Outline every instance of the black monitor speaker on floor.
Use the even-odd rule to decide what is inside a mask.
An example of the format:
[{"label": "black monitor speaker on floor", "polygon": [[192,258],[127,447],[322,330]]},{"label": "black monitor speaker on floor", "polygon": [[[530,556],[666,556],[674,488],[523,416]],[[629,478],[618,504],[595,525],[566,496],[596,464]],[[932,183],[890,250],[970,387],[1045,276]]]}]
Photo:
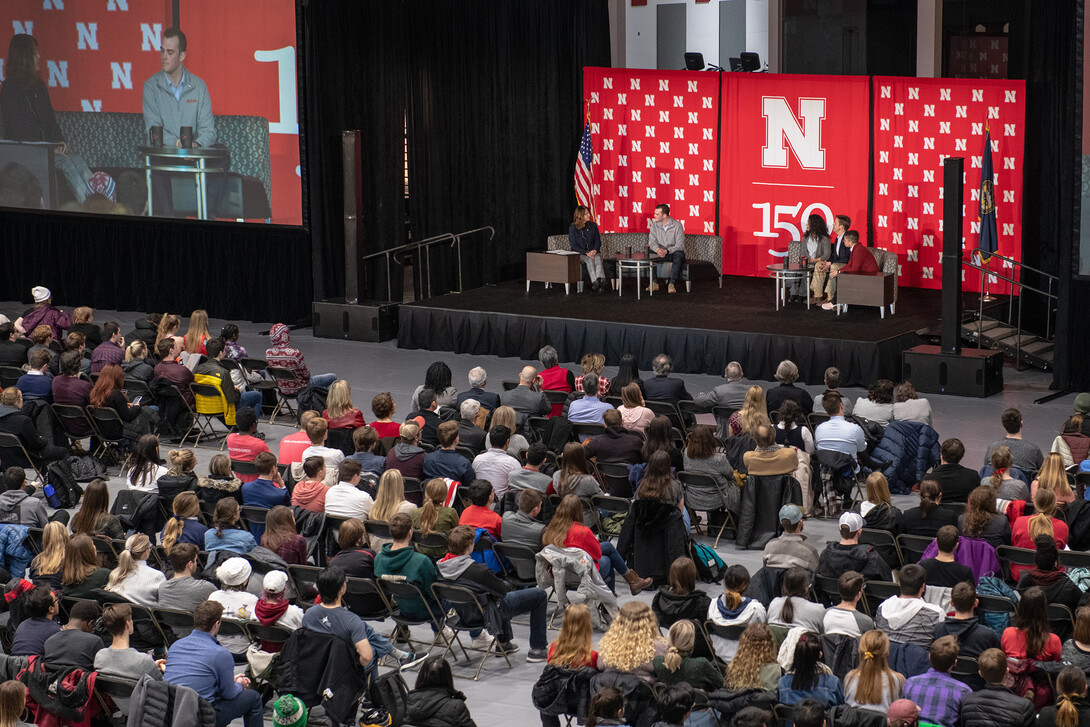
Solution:
[{"label": "black monitor speaker on floor", "polygon": [[1001,352],[973,349],[963,350],[960,342],[962,319],[962,225],[964,158],[948,158],[944,161],[941,346],[918,346],[903,353],[902,377],[912,382],[917,391],[965,396],[986,397],[1003,391],[1003,357]]},{"label": "black monitor speaker on floor", "polygon": [[360,130],[342,131],[342,150],[344,201],[345,297],[316,301],[312,304],[313,330],[316,337],[375,342],[397,337],[398,307],[395,303],[375,303],[370,305],[359,302],[359,253],[363,240],[363,225],[358,213],[362,208],[362,170]]}]

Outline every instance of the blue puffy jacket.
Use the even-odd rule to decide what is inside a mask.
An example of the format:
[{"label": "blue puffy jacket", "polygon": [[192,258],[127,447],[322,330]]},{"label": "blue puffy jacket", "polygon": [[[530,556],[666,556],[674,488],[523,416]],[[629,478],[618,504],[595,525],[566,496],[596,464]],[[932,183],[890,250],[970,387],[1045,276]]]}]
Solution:
[{"label": "blue puffy jacket", "polygon": [[23,578],[33,556],[24,544],[29,528],[22,525],[6,524],[0,526],[0,565],[7,569],[14,578]]},{"label": "blue puffy jacket", "polygon": [[883,437],[871,455],[874,460],[880,460],[889,464],[882,470],[888,481],[891,492],[899,494],[910,493],[912,485],[922,480],[928,471],[939,462],[939,440],[937,432],[925,423],[893,421],[886,427]]}]

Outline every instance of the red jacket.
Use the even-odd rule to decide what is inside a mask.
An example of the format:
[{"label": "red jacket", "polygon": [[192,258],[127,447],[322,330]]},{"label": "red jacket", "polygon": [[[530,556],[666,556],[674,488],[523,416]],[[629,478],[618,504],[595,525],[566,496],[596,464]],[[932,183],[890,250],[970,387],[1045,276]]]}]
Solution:
[{"label": "red jacket", "polygon": [[881,275],[877,262],[873,254],[861,244],[857,243],[851,250],[850,259],[846,266],[840,270],[840,273],[871,275]]}]

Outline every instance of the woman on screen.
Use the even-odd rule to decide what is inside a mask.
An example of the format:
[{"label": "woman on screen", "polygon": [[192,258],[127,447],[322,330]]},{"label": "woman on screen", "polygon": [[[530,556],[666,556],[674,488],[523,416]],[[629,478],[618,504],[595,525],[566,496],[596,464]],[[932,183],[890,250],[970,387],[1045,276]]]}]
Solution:
[{"label": "woman on screen", "polygon": [[46,85],[40,76],[40,59],[37,40],[31,35],[15,34],[10,41],[6,65],[6,80],[0,92],[0,111],[4,124],[4,136],[9,140],[29,142],[51,142],[55,144],[54,166],[67,180],[77,201],[82,203],[92,191],[90,183],[93,174],[81,157],[70,152],[57,122]]}]

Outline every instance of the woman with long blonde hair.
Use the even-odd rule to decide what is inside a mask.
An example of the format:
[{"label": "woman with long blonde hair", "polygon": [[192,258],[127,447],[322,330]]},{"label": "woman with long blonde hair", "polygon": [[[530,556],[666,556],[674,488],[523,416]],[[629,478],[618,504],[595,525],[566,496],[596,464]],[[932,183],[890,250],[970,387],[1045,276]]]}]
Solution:
[{"label": "woman with long blonde hair", "polygon": [[657,619],[650,607],[645,602],[632,600],[620,606],[617,616],[599,642],[599,662],[603,670],[633,674],[650,683],[655,680],[654,657],[666,655],[668,647],[659,635]]},{"label": "woman with long blonde hair", "polygon": [[139,338],[130,342],[126,347],[124,361],[121,365],[125,378],[132,378],[149,383],[154,376],[154,361],[149,359],[147,344]]},{"label": "woman with long blonde hair", "polygon": [[65,525],[59,522],[54,521],[47,523],[43,532],[42,551],[33,558],[30,564],[29,572],[30,580],[35,581],[41,580],[47,582],[55,591],[61,587],[62,579],[62,567],[69,540],[69,533]]},{"label": "woman with long blonde hair", "polygon": [[[448,495],[448,487],[446,481],[441,478],[433,478],[427,482],[425,486],[423,504],[412,511],[411,515],[414,529],[419,530],[425,537],[436,531],[446,536],[458,523],[459,516],[456,510],[444,504]],[[446,549],[441,547],[427,548],[418,546],[419,551],[430,557],[443,557]]]},{"label": "woman with long blonde hair", "polygon": [[988,485],[992,487],[996,498],[1008,500],[1029,500],[1029,489],[1025,482],[1014,477],[1011,473],[1013,462],[1013,457],[1010,449],[1005,446],[998,446],[992,452],[989,462],[993,469],[992,474],[980,480],[982,485]]},{"label": "woman with long blonde hair", "polygon": [[593,649],[592,624],[588,607],[581,603],[572,603],[566,607],[557,639],[549,645],[547,662],[558,667],[572,669],[583,667],[600,669],[598,652]]},{"label": "woman with long blonde hair", "polygon": [[198,518],[200,511],[200,501],[196,493],[191,491],[186,491],[175,496],[172,504],[173,516],[167,523],[161,535],[161,541],[167,556],[177,543],[191,543],[203,550],[205,541],[204,537],[208,529]]},{"label": "woman with long blonde hair", "polygon": [[198,309],[193,311],[190,317],[187,331],[183,339],[184,345],[184,350],[188,353],[193,353],[206,354],[205,343],[209,337],[208,322],[208,313],[202,309]]},{"label": "woman with long blonde hair", "polygon": [[[1043,488],[1039,488],[1034,499],[1035,514],[1019,516],[1011,526],[1011,544],[1015,547],[1036,550],[1035,540],[1038,536],[1046,535],[1054,537],[1058,551],[1065,549],[1069,534],[1068,526],[1064,521],[1055,517],[1057,510],[1055,491]],[[1028,566],[1019,566],[1011,563],[1011,577],[1017,580]]]},{"label": "woman with long blonde hair", "polygon": [[80,598],[89,598],[92,590],[106,587],[110,576],[110,571],[100,566],[97,552],[91,538],[85,535],[78,535],[71,539],[65,552],[62,568],[62,590],[65,596]]},{"label": "woman with long blonde hair", "polygon": [[890,647],[887,635],[880,630],[872,630],[863,634],[858,645],[859,666],[848,673],[844,681],[844,697],[847,704],[859,708],[880,712],[885,716],[891,703],[900,698],[906,678],[889,667],[888,660]]},{"label": "woman with long blonde hair", "polygon": [[1051,452],[1046,456],[1037,476],[1030,484],[1031,497],[1035,497],[1039,488],[1051,489],[1055,492],[1058,505],[1065,506],[1074,501],[1076,496],[1069,483],[1062,455],[1056,452]]},{"label": "woman with long blonde hair", "polygon": [[[404,491],[404,479],[402,473],[395,469],[388,469],[382,474],[376,489],[375,501],[368,515],[367,520],[386,523],[396,514],[402,513],[410,516],[416,506],[405,498]],[[371,547],[376,553],[381,551],[383,544],[392,543],[392,540],[369,535],[369,540]]]},{"label": "woman with long blonde hair", "polygon": [[326,408],[322,413],[322,417],[326,420],[330,429],[354,429],[366,426],[362,412],[353,406],[350,385],[345,379],[339,379],[330,386],[326,402]]},{"label": "woman with long blonde hair", "polygon": [[[529,449],[529,443],[523,435],[518,433],[517,420],[517,414],[511,406],[501,406],[492,412],[490,427],[501,425],[507,427],[511,433],[507,451],[513,457],[520,458],[521,453]],[[493,447],[487,434],[485,441],[485,449]]]},{"label": "woman with long blonde hair", "polygon": [[777,661],[777,656],[771,632],[764,623],[751,623],[744,630],[739,640],[737,655],[731,661],[727,669],[723,686],[732,691],[755,688],[775,691],[783,671]]},{"label": "woman with long blonde hair", "polygon": [[542,531],[542,546],[553,545],[560,548],[576,547],[582,549],[597,562],[599,571],[611,591],[615,591],[616,576],[621,575],[629,586],[631,595],[635,595],[654,584],[651,578],[641,578],[634,570],[629,568],[611,542],[607,540],[600,542],[590,529],[583,524],[584,519],[582,503],[576,495],[570,494],[563,497],[547,527]]},{"label": "woman with long blonde hair", "polygon": [[731,415],[728,421],[730,436],[737,436],[743,434],[755,435],[758,426],[763,423],[771,426],[768,414],[765,391],[761,386],[755,385],[750,387],[746,394],[742,409]]},{"label": "woman with long blonde hair", "polygon": [[668,650],[665,656],[654,656],[653,664],[658,682],[669,684],[684,682],[695,688],[712,691],[722,686],[724,677],[717,667],[705,657],[692,657],[695,642],[696,628],[691,620],[679,620],[671,626],[668,633]]},{"label": "woman with long blonde hair", "polygon": [[122,595],[128,600],[139,605],[150,608],[158,607],[158,588],[166,579],[162,572],[148,566],[147,560],[151,553],[152,545],[147,535],[139,533],[131,536],[126,540],[125,548],[118,557],[118,566],[110,573],[106,590]]},{"label": "woman with long blonde hair", "polygon": [[888,481],[882,472],[877,471],[871,473],[866,480],[866,498],[860,505],[860,513],[863,517],[865,527],[886,530],[895,535],[899,533],[902,527],[903,513],[892,502]]}]

